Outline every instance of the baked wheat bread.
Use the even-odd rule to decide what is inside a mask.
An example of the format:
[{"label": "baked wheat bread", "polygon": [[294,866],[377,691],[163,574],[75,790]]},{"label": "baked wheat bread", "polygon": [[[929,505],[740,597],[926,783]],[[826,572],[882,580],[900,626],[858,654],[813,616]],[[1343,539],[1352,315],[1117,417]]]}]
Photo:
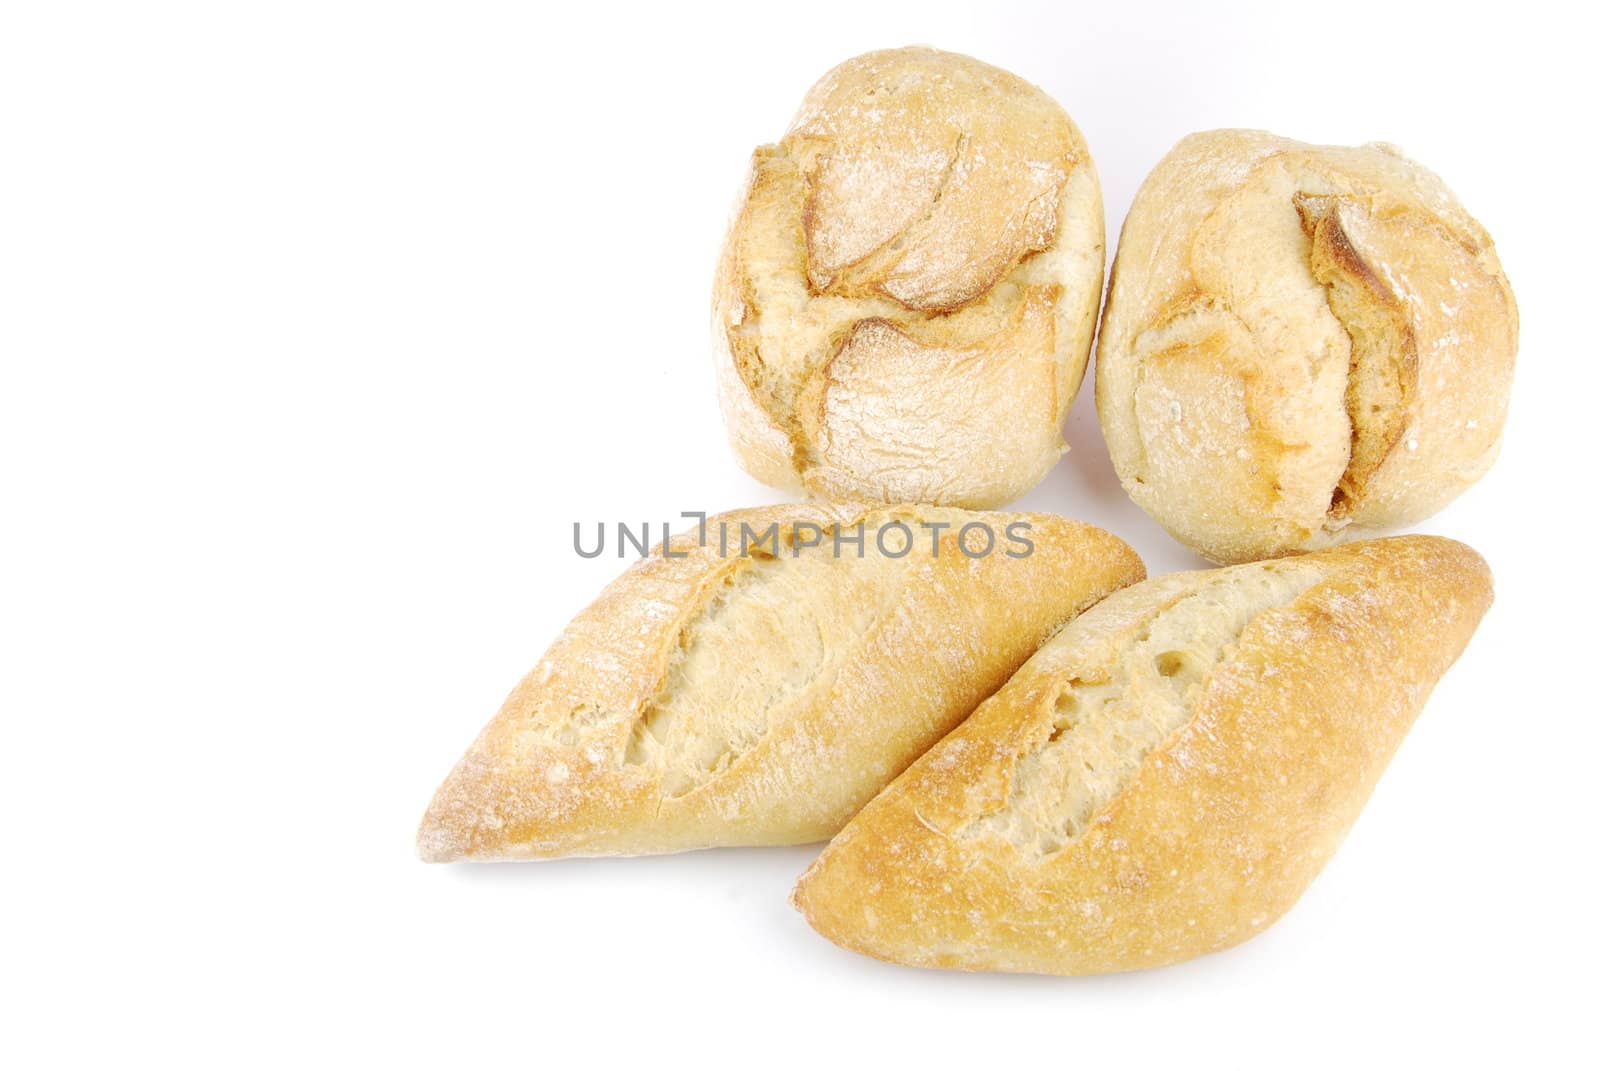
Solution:
[{"label": "baked wheat bread", "polygon": [[1097,177],[1083,138],[1066,113],[1042,91],[1013,75],[968,57],[924,47],[863,54],[836,67],[812,88],[784,139],[755,151],[747,186],[728,235],[714,286],[713,332],[721,403],[735,453],[748,472],[771,485],[827,498],[990,507],[1008,502],[1038,483],[1065,449],[1061,424],[1084,373],[1100,299],[1104,259],[1103,217]]},{"label": "baked wheat bread", "polygon": [[1115,469],[1132,498],[1175,537],[1213,560],[1236,563],[1315,547],[1418,522],[1437,511],[1486,472],[1497,454],[1509,399],[1518,330],[1517,306],[1489,236],[1434,174],[1383,144],[1351,148],[1308,145],[1256,131],[1219,130],[1186,137],[1153,171],[1137,194],[1124,224],[1097,349],[1097,406]]},{"label": "baked wheat bread", "polygon": [[835,943],[880,958],[918,966],[1083,975],[1159,966],[1232,946],[1262,931],[1290,907],[1334,852],[1437,679],[1461,652],[1491,600],[1491,576],[1479,555],[1459,543],[1430,536],[1362,542],[1289,559],[1165,576],[1118,592],[1071,622],[970,718],[926,754],[851,821],[800,880],[793,899],[814,927]]},{"label": "baked wheat bread", "polygon": [[[1143,577],[1141,561],[1122,541],[1093,527],[1045,514],[973,514],[953,509],[790,505],[742,511],[711,518],[703,546],[694,532],[673,539],[674,558],[656,551],[630,568],[575,619],[516,690],[438,790],[417,834],[419,854],[428,861],[668,852],[710,846],[802,843],[826,839],[879,790],[1004,681],[1055,629],[1106,594]],[[863,536],[859,549],[826,533]]]}]

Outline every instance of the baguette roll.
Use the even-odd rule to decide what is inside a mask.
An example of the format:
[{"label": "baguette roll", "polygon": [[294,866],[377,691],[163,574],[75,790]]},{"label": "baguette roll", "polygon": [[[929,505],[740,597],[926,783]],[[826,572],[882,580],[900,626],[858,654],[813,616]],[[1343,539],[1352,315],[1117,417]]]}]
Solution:
[{"label": "baguette roll", "polygon": [[[1143,578],[1143,566],[1130,548],[1103,530],[1045,514],[979,514],[933,507],[875,508],[803,504],[740,511],[711,518],[704,546],[695,532],[674,538],[672,558],[657,550],[627,570],[569,625],[438,789],[418,832],[418,853],[428,861],[670,852],[712,846],[804,843],[828,838],[872,796],[1002,683],[1055,629],[1111,591]],[[778,537],[739,549],[741,525],[758,535],[776,524]],[[725,553],[718,532],[724,523],[734,534]],[[834,543],[832,532],[863,539]]]},{"label": "baguette roll", "polygon": [[1290,559],[1166,576],[1117,592],[1069,624],[969,719],[927,753],[848,824],[800,880],[793,899],[813,927],[839,945],[883,959],[919,966],[1073,975],[1155,967],[1226,948],[1261,932],[1291,906],[1338,847],[1432,687],[1464,647],[1491,600],[1491,575],[1478,554],[1458,543],[1432,536],[1362,542]]},{"label": "baguette roll", "polygon": [[1124,224],[1098,345],[1096,395],[1101,424],[1118,477],[1132,498],[1177,539],[1216,562],[1240,562],[1321,547],[1418,522],[1439,510],[1484,474],[1497,456],[1509,400],[1518,333],[1517,306],[1489,235],[1434,174],[1387,145],[1318,147],[1256,131],[1218,130],[1187,137],[1152,171],[1135,198]]},{"label": "baguette roll", "polygon": [[859,55],[835,68],[811,89],[783,140],[755,150],[745,191],[725,243],[714,286],[713,338],[722,410],[738,460],[753,476],[775,486],[830,499],[994,507],[1014,499],[1038,483],[1066,449],[1061,424],[1084,375],[1099,305],[1104,265],[1104,227],[1099,186],[1086,143],[1068,115],[1040,89],[1005,71],[967,57],[923,47]]}]

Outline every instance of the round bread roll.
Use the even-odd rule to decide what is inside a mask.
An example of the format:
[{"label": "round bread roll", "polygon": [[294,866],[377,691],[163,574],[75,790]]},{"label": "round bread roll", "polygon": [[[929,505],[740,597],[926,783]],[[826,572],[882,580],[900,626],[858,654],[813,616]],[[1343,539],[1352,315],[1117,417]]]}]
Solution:
[{"label": "round bread roll", "polygon": [[1104,227],[1098,181],[1083,138],[1066,113],[1037,87],[971,58],[921,47],[870,53],[843,63],[812,88],[783,141],[756,149],[746,191],[727,238],[715,283],[714,326],[722,407],[736,453],[745,469],[765,483],[826,498],[984,507],[1000,506],[1035,486],[1065,450],[1062,421],[1084,375],[1104,268]]},{"label": "round bread roll", "polygon": [[1489,468],[1498,451],[1510,391],[1518,330],[1517,307],[1488,235],[1436,176],[1382,143],[1355,148],[1312,146],[1260,132],[1223,129],[1185,138],[1148,176],[1124,221],[1097,356],[1097,406],[1115,469],[1132,498],[1179,540],[1217,562],[1239,562],[1308,549],[1421,520],[1443,507]]}]

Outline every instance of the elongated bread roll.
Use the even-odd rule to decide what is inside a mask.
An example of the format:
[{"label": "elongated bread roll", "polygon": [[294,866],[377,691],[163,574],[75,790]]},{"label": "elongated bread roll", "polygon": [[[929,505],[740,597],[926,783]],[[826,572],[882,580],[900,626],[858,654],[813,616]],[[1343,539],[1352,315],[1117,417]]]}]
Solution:
[{"label": "elongated bread roll", "polygon": [[798,883],[794,901],[820,933],[848,949],[911,965],[1060,974],[1100,973],[1164,965],[1232,946],[1262,931],[1292,905],[1338,846],[1437,679],[1459,655],[1491,601],[1491,576],[1479,555],[1459,543],[1431,536],[1362,542],[1290,559],[1160,577],[1117,593],[1073,621],[964,723],[925,755],[846,826]]},{"label": "elongated bread roll", "polygon": [[669,852],[709,846],[802,843],[830,837],[868,799],[992,692],[1059,626],[1103,596],[1144,576],[1141,561],[1123,542],[1096,528],[1050,515],[970,513],[947,509],[788,505],[711,517],[703,547],[694,532],[673,539],[674,558],[655,552],[629,569],[576,618],[511,696],[438,791],[418,831],[418,853],[428,861]]},{"label": "elongated bread roll", "polygon": [[745,194],[726,241],[715,284],[713,330],[721,404],[736,454],[749,473],[769,484],[833,499],[994,507],[1034,487],[1064,452],[1062,421],[1083,377],[1099,305],[1104,263],[1104,225],[1098,181],[1086,144],[1067,113],[1035,85],[969,57],[921,47],[859,55],[829,72],[811,89],[783,140],[755,151]]},{"label": "elongated bread roll", "polygon": [[1434,174],[1387,145],[1314,146],[1256,131],[1219,129],[1185,138],[1145,179],[1124,224],[1097,351],[1097,407],[1114,466],[1129,496],[1178,539],[1215,561],[1241,562],[1314,548],[1418,522],[1440,509],[1487,471],[1498,452],[1509,399],[1518,334],[1517,307],[1489,235]]}]

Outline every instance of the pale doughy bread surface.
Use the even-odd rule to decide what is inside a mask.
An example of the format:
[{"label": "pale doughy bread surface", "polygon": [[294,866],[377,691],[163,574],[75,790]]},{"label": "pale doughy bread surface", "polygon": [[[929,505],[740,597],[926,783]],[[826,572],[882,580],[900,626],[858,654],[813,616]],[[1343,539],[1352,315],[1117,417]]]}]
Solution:
[{"label": "pale doughy bread surface", "polygon": [[[656,552],[629,569],[576,618],[517,689],[439,789],[417,834],[419,854],[432,861],[668,852],[710,846],[802,843],[828,838],[869,798],[1003,682],[1052,632],[1089,604],[1143,576],[1142,564],[1121,540],[1090,526],[1048,515],[975,513],[941,508],[792,505],[740,511],[711,519],[704,547],[695,532],[674,538],[675,558]],[[961,553],[959,531],[976,522],[994,532],[994,548],[979,558]],[[865,554],[847,544],[810,546],[824,529],[865,527]],[[987,544],[976,529],[966,543],[976,555]],[[741,525],[750,526],[749,554],[739,553]],[[910,552],[895,558],[905,540],[897,521],[911,532]],[[726,554],[717,533],[724,522],[732,532]],[[1017,523],[1032,552],[1007,534]],[[774,524],[778,542],[755,541]],[[937,542],[924,523],[946,525]]]},{"label": "pale doughy bread surface", "polygon": [[1517,307],[1488,235],[1435,175],[1383,144],[1351,148],[1312,146],[1260,132],[1225,130],[1188,136],[1147,177],[1124,224],[1098,345],[1096,388],[1101,423],[1118,476],[1133,499],[1178,539],[1215,561],[1238,562],[1309,549],[1422,520],[1481,477],[1496,457],[1507,410],[1518,331]]},{"label": "pale doughy bread surface", "polygon": [[965,722],[920,759],[845,827],[798,883],[794,901],[823,935],[849,949],[910,965],[1059,974],[1098,973],[1164,965],[1228,947],[1261,932],[1292,905],[1337,848],[1438,678],[1461,652],[1491,600],[1491,577],[1481,558],[1459,542],[1420,536],[1355,543],[1294,558],[1160,577],[1113,594],[1065,627]]},{"label": "pale doughy bread surface", "polygon": [[784,140],[756,150],[747,187],[726,241],[715,284],[713,326],[720,398],[732,443],[743,467],[768,484],[836,499],[990,507],[1008,502],[1036,484],[1065,450],[1061,423],[1083,377],[1098,308],[1105,257],[1099,185],[1083,138],[1065,112],[1039,89],[1004,71],[966,57],[922,47],[864,54],[835,68],[810,91]]}]

